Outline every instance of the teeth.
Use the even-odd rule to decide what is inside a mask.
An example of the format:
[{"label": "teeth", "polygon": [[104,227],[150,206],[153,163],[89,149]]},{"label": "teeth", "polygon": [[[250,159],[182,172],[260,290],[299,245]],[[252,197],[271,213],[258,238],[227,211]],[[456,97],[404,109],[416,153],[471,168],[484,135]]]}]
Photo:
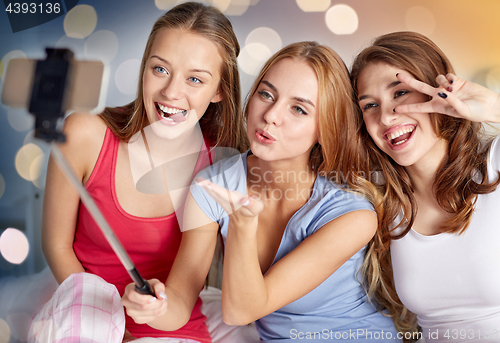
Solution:
[{"label": "teeth", "polygon": [[404,139],[404,140],[397,142],[392,145],[396,145],[394,146],[399,145],[407,141],[409,139]]},{"label": "teeth", "polygon": [[[405,128],[401,130],[395,132],[387,136],[389,140],[392,140],[406,133],[412,132],[414,129],[414,127],[412,126]],[[397,144],[402,144],[400,143],[399,143]]]},{"label": "teeth", "polygon": [[[158,106],[162,112],[172,115],[178,113],[183,112],[183,110],[171,108],[164,106],[158,103]],[[165,116],[163,115],[162,115],[163,117]]]}]

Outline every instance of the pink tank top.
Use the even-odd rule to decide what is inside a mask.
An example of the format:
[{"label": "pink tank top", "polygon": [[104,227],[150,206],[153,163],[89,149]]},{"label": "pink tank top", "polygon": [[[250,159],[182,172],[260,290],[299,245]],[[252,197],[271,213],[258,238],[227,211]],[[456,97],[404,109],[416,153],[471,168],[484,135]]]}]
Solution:
[{"label": "pink tank top", "polygon": [[[107,128],[103,144],[98,159],[91,176],[85,186],[134,263],[137,269],[145,279],[157,278],[164,283],[168,276],[180,244],[181,234],[175,212],[167,216],[155,218],[145,218],[132,215],[124,211],[118,201],[115,189],[115,180],[116,164],[119,139]],[[78,219],[74,243],[74,249],[77,257],[87,272],[100,276],[107,282],[115,285],[122,296],[126,285],[133,282],[125,269],[122,265],[84,205],[80,204]],[[188,323],[178,331],[162,331],[152,328],[146,324],[137,324],[126,314],[126,328],[130,333],[138,338],[143,337],[172,337],[193,339],[205,343],[211,343],[212,341],[205,322],[206,318],[201,311],[202,299],[198,298]],[[195,169],[194,175],[209,163],[208,154],[201,153]]]}]

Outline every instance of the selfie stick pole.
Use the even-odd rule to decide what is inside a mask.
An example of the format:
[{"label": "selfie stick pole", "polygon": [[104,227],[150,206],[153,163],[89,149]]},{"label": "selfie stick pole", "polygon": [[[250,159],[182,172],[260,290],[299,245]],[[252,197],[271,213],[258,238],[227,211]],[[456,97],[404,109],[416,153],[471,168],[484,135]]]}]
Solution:
[{"label": "selfie stick pole", "polygon": [[72,52],[66,49],[46,49],[48,58],[37,62],[36,71],[30,103],[29,112],[35,115],[35,137],[39,138],[51,143],[52,151],[58,165],[70,183],[78,192],[82,201],[102,232],[115,253],[135,283],[137,292],[155,296],[148,282],[141,277],[134,264],[93,200],[73,171],[55,142],[65,142],[65,137],[59,124],[64,115],[62,108],[66,92],[72,56]]},{"label": "selfie stick pole", "polygon": [[154,292],[151,289],[148,282],[142,278],[129,256],[100,211],[99,210],[93,199],[88,193],[79,180],[77,179],[70,166],[65,159],[57,144],[53,142],[51,145],[52,151],[58,165],[68,180],[77,191],[79,193],[81,200],[101,230],[111,247],[135,283],[137,291],[142,294],[148,294],[155,296]]}]

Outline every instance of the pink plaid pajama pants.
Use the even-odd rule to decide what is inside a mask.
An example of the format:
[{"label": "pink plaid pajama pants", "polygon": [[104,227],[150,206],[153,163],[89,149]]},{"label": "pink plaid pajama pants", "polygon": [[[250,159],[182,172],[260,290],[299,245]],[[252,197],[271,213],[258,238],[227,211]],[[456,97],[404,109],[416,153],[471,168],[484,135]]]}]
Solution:
[{"label": "pink plaid pajama pants", "polygon": [[[34,316],[28,334],[28,343],[122,343],[125,328],[125,316],[123,307],[120,302],[121,298],[115,286],[106,282],[98,276],[88,273],[78,273],[70,276],[59,286],[52,297]],[[138,343],[157,342],[197,343],[196,341],[183,339],[169,338],[165,339],[143,338],[133,341]]]}]

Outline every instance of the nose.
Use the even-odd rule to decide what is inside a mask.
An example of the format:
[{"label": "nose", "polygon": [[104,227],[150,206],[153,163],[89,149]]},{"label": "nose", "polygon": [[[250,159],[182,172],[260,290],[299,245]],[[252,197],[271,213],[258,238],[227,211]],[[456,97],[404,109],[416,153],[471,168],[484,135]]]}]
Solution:
[{"label": "nose", "polygon": [[267,108],[264,114],[264,119],[268,124],[272,124],[278,126],[281,124],[282,119],[282,115],[280,109],[280,104],[276,102],[270,105]]},{"label": "nose", "polygon": [[387,105],[382,110],[380,116],[380,122],[384,125],[389,125],[393,123],[396,119],[398,115],[395,111],[393,106]]},{"label": "nose", "polygon": [[174,75],[172,75],[172,76],[166,79],[163,87],[161,90],[161,94],[166,98],[170,100],[176,100],[182,97],[183,90],[183,79]]}]

